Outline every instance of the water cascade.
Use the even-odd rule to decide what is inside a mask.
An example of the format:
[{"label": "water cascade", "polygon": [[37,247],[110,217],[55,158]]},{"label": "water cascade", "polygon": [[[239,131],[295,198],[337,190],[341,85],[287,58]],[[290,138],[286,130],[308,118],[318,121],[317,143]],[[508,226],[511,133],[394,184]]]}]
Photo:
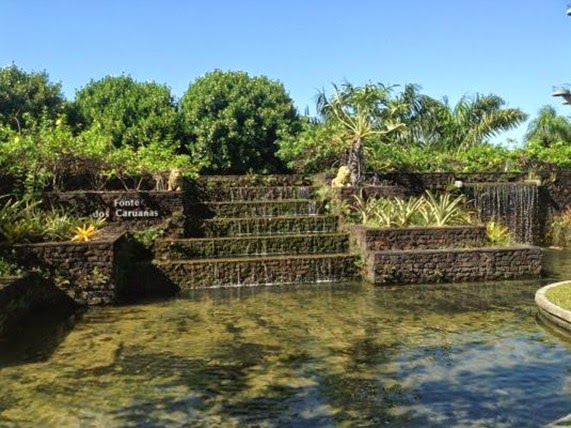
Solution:
[{"label": "water cascade", "polygon": [[266,186],[252,182],[243,187],[218,187],[192,208],[197,218],[196,226],[188,230],[186,238],[158,240],[155,246],[155,266],[163,275],[183,289],[213,287],[328,282],[350,279],[356,274],[355,257],[350,254],[348,235],[338,229],[338,218],[326,212],[324,204],[314,198],[314,187],[304,185]]},{"label": "water cascade", "polygon": [[481,220],[485,222],[495,219],[508,227],[517,241],[523,243],[534,243],[537,234],[538,216],[538,183],[510,182],[508,183],[464,183],[463,186],[474,207],[479,214]]}]

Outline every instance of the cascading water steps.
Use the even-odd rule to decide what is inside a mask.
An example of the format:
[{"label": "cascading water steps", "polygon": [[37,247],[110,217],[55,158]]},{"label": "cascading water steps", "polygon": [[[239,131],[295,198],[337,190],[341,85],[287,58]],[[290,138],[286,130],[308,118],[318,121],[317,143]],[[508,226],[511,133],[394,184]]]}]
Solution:
[{"label": "cascading water steps", "polygon": [[349,240],[347,234],[338,231],[338,218],[326,213],[323,204],[313,198],[315,188],[304,183],[293,185],[287,183],[281,186],[252,183],[242,187],[221,186],[215,181],[207,185],[202,201],[193,201],[189,206],[189,214],[194,215],[193,226],[187,238],[157,240],[155,244],[155,266],[182,289],[195,288],[328,282],[351,279],[356,275],[355,256],[349,254]]}]

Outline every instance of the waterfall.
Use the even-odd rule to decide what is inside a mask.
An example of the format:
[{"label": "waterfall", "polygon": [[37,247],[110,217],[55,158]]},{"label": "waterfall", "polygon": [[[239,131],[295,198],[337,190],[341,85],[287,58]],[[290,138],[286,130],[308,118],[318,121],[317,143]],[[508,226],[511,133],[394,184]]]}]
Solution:
[{"label": "waterfall", "polygon": [[518,183],[464,183],[464,188],[466,188],[475,208],[480,216],[480,220],[486,222],[495,219],[508,227],[517,241],[523,243],[534,243],[538,222],[538,185],[534,183],[516,182]]}]

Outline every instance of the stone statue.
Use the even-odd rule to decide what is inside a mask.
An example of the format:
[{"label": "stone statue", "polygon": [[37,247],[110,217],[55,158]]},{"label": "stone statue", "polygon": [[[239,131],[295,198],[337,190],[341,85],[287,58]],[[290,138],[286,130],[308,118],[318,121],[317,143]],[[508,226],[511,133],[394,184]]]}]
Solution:
[{"label": "stone statue", "polygon": [[349,186],[350,184],[350,171],[348,167],[344,165],[339,168],[337,175],[331,182],[331,186],[334,187],[342,187]]}]

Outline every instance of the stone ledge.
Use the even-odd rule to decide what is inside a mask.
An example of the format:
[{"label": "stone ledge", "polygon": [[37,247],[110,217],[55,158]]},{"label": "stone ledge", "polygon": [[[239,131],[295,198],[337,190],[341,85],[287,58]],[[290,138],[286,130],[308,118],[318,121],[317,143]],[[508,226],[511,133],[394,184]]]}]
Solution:
[{"label": "stone ledge", "polygon": [[461,226],[425,227],[382,228],[357,225],[350,227],[352,245],[358,248],[360,252],[365,253],[369,251],[402,250],[477,247],[484,247],[487,243],[486,226]]},{"label": "stone ledge", "polygon": [[370,282],[377,284],[437,283],[444,282],[464,282],[486,280],[500,280],[538,277],[541,272],[542,249],[538,247],[526,246],[519,247],[498,247],[455,249],[426,250],[398,250],[371,252],[366,257],[364,277]]},{"label": "stone ledge", "polygon": [[122,285],[122,267],[118,257],[118,252],[125,241],[123,233],[107,238],[85,242],[74,242],[70,241],[7,245],[0,246],[0,251],[13,249],[22,265],[39,267],[44,271],[50,273],[57,287],[64,292],[77,303],[83,305],[98,305],[115,303],[118,299]]},{"label": "stone ledge", "polygon": [[535,301],[538,306],[540,316],[548,322],[554,324],[558,327],[570,332],[571,332],[571,312],[553,303],[546,298],[546,293],[549,289],[564,285],[571,284],[571,281],[563,281],[548,285],[539,289],[535,295]]}]

